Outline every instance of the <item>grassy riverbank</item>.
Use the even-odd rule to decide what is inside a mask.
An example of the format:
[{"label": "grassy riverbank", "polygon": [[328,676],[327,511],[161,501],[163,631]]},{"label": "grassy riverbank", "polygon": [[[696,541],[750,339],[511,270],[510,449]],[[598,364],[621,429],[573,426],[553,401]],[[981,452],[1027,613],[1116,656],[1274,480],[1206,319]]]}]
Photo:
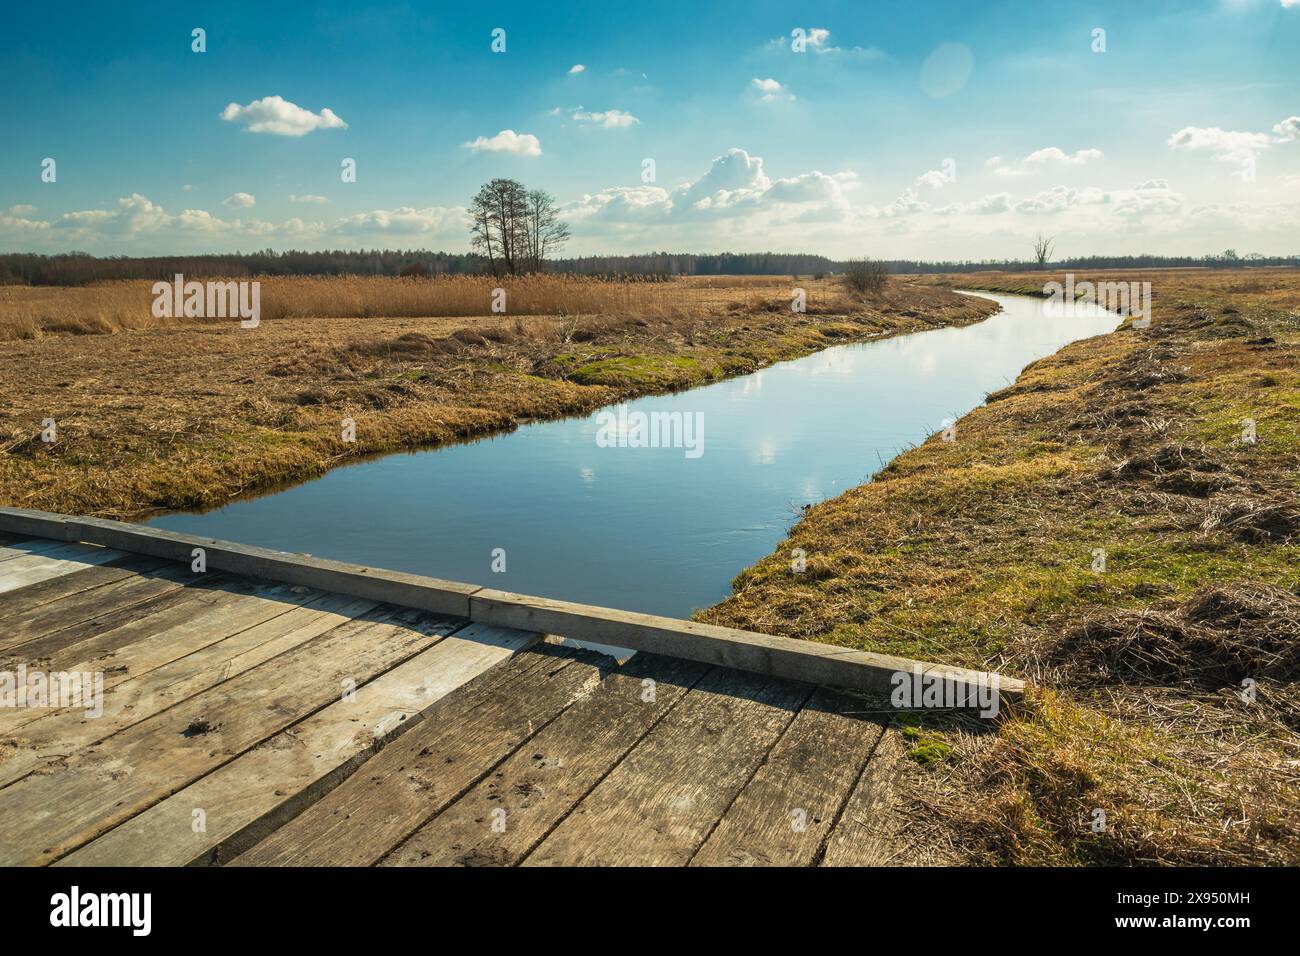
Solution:
[{"label": "grassy riverbank", "polygon": [[[1153,323],[1076,343],[1026,369],[1019,379],[958,422],[955,443],[934,438],[897,458],[872,482],[811,509],[773,555],[736,577],[734,596],[700,618],[738,627],[1004,671],[1033,681],[1031,703],[997,724],[935,715],[908,731],[914,744],[895,818],[900,858],[911,862],[1263,864],[1300,861],[1300,382],[1300,272],[1255,270],[1238,273],[1182,271],[1114,274],[1116,280],[1152,281]],[[915,283],[1040,294],[1051,275],[920,277]],[[791,574],[791,551],[807,552],[807,573]],[[1255,423],[1255,441],[1242,440],[1247,418]]]},{"label": "grassy riverbank", "polygon": [[[837,344],[980,320],[994,309],[943,289],[897,284],[876,296],[856,297],[835,280],[800,279],[807,293],[807,313],[791,313],[792,278],[723,277],[623,283],[544,276],[501,283],[488,279],[270,279],[263,282],[264,319],[257,329],[243,329],[234,318],[202,323],[152,319],[150,283],[130,282],[63,290],[11,288],[0,290],[0,329],[7,360],[0,364],[0,501],[9,505],[111,517],[133,517],[152,510],[203,508],[286,482],[303,480],[368,454],[425,446],[512,428],[521,420],[581,413],[621,399],[714,381]],[[507,289],[507,314],[486,316],[497,284]],[[55,442],[41,441],[42,422],[53,418]],[[343,441],[344,418],[355,421],[355,442]]]}]

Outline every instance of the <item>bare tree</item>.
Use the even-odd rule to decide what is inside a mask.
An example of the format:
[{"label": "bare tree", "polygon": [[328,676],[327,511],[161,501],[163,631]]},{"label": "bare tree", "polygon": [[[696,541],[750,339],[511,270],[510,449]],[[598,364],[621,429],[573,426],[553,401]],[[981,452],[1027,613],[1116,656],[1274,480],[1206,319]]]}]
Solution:
[{"label": "bare tree", "polygon": [[538,189],[528,192],[528,222],[531,245],[531,270],[542,271],[545,267],[545,262],[548,257],[558,251],[570,237],[568,224],[559,219],[558,210],[552,196],[543,190]]},{"label": "bare tree", "polygon": [[517,180],[495,179],[480,188],[470,205],[471,237],[473,248],[487,257],[494,276],[543,270],[547,256],[558,251],[570,235],[568,225],[559,219],[554,199],[543,190],[528,191]]},{"label": "bare tree", "polygon": [[496,208],[490,185],[484,185],[472,200],[469,209],[471,224],[471,245],[474,250],[487,257],[493,276],[498,275],[497,250],[493,243],[497,228]]},{"label": "bare tree", "polygon": [[1050,259],[1054,244],[1054,238],[1049,236],[1044,236],[1040,233],[1035,236],[1033,245],[1035,260],[1042,269]]}]

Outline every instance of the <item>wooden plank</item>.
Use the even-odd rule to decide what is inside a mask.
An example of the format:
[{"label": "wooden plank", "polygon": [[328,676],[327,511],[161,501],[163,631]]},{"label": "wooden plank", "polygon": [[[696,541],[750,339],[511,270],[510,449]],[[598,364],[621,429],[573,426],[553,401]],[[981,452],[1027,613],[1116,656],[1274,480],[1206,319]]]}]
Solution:
[{"label": "wooden plank", "polygon": [[398,612],[389,622],[362,619],[337,628],[282,656],[271,671],[256,668],[75,754],[54,772],[28,775],[0,792],[0,865],[45,864],[55,860],[334,701],[350,680],[358,687],[429,647],[457,625],[453,620],[420,612]]},{"label": "wooden plank", "polygon": [[955,687],[959,697],[978,700],[976,688],[993,687],[1008,703],[1023,698],[1024,682],[1009,677],[807,641],[502,591],[232,543],[103,519],[77,518],[0,506],[0,530],[89,543],[188,563],[193,548],[204,548],[209,569],[299,585],[470,618],[474,622],[562,636],[578,641],[629,648],[775,677],[872,693],[889,693],[899,675],[917,671],[941,675]]},{"label": "wooden plank", "polygon": [[[235,579],[214,591],[198,591],[186,601],[184,593],[166,612],[147,615],[85,641],[66,646],[28,664],[49,671],[103,674],[103,686],[108,691],[134,676],[139,676],[247,629],[286,614],[293,609],[324,596],[310,589]],[[49,712],[42,708],[0,711],[0,732],[12,735]]]},{"label": "wooden plank", "polygon": [[[19,654],[18,647],[37,638],[47,638],[68,628],[130,608],[136,607],[170,592],[178,591],[187,583],[195,581],[196,576],[186,567],[167,562],[137,574],[114,567],[96,567],[51,579],[0,596],[0,600],[14,598],[18,601],[38,587],[47,595],[64,582],[63,589],[70,591],[59,598],[10,607],[4,617],[5,627],[0,636],[0,650]],[[102,572],[98,586],[84,587],[86,576]],[[137,559],[137,567],[149,567],[155,559]]]},{"label": "wooden plank", "polygon": [[54,577],[79,571],[88,566],[102,564],[124,557],[124,552],[86,545],[70,544],[41,554],[15,558],[0,564],[0,593],[15,590]]},{"label": "wooden plank", "polygon": [[[639,653],[604,679],[598,691],[568,708],[465,795],[446,808],[380,862],[383,866],[515,865],[630,751],[709,669],[707,665]],[[646,694],[649,680],[654,694]]]},{"label": "wooden plank", "polygon": [[278,586],[219,575],[209,575],[155,596],[151,600],[102,614],[95,613],[90,619],[25,641],[0,653],[0,666],[13,666],[20,662],[58,669],[59,665],[108,654],[136,640],[182,626],[207,610],[219,610],[249,595]]},{"label": "wooden plank", "polygon": [[889,865],[894,862],[894,829],[888,820],[907,749],[906,741],[896,727],[890,727],[884,734],[868,762],[838,822],[831,832],[821,866],[874,866]]},{"label": "wooden plank", "polygon": [[854,716],[865,708],[862,699],[818,688],[691,861],[692,866],[810,866],[819,858],[827,837],[884,730],[883,723]]},{"label": "wooden plank", "polygon": [[[272,738],[61,860],[65,865],[183,865],[220,862],[240,854],[337,786],[378,750],[419,723],[434,704],[457,687],[537,640],[536,634],[470,625],[359,689],[356,702],[339,701]],[[204,810],[204,829],[195,833],[194,809]]]},{"label": "wooden plank", "polygon": [[707,674],[629,754],[524,860],[523,865],[680,865],[687,864],[814,689],[810,686],[719,668]]},{"label": "wooden plank", "polygon": [[539,644],[439,702],[432,713],[393,744],[382,751],[331,792],[232,862],[236,865],[371,865],[480,779],[574,701],[596,689],[602,676],[594,662],[612,663],[612,659],[585,650]]},{"label": "wooden plank", "polygon": [[69,756],[190,697],[253,668],[313,638],[374,609],[375,602],[335,595],[325,595],[160,666],[111,686],[107,679],[101,715],[87,720],[83,710],[37,711],[35,719],[17,728],[11,751],[0,750],[0,787],[6,786],[57,756]]},{"label": "wooden plank", "polygon": [[[27,615],[36,613],[47,605],[75,595],[88,599],[91,591],[113,584],[117,584],[154,573],[175,563],[158,559],[130,555],[121,559],[50,579],[18,589],[0,594],[0,617],[6,624],[25,619]],[[0,647],[10,646],[6,632],[0,632]]]},{"label": "wooden plank", "polygon": [[16,558],[43,554],[66,546],[68,542],[43,538],[25,538],[0,546],[0,563]]}]

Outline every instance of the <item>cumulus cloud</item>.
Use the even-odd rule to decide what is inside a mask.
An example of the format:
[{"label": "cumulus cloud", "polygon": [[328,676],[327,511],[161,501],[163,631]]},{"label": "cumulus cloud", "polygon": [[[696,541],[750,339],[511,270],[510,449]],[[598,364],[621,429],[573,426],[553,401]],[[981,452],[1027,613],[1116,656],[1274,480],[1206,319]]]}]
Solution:
[{"label": "cumulus cloud", "polygon": [[1257,158],[1270,144],[1270,137],[1264,133],[1228,131],[1218,128],[1186,127],[1168,137],[1167,144],[1173,150],[1210,151],[1214,160],[1238,167],[1232,175],[1244,181],[1253,180]]},{"label": "cumulus cloud", "polygon": [[318,129],[347,129],[347,124],[328,108],[324,108],[317,114],[274,94],[252,102],[245,106],[231,101],[220,114],[222,120],[242,123],[247,132],[299,137]]},{"label": "cumulus cloud", "polygon": [[372,235],[378,233],[409,235],[426,235],[456,231],[461,233],[467,227],[466,210],[462,207],[430,207],[419,209],[411,207],[401,207],[391,210],[374,210],[338,219],[329,229],[331,233],[343,235]]},{"label": "cumulus cloud", "polygon": [[568,71],[569,75],[578,74],[586,71],[586,67],[582,64],[574,64]]},{"label": "cumulus cloud", "polygon": [[577,220],[635,223],[713,221],[753,213],[786,222],[808,222],[840,220],[850,213],[845,191],[856,185],[856,175],[849,171],[829,175],[816,170],[773,180],[765,172],[763,160],[737,147],[713,159],[708,170],[696,180],[668,189],[656,186],[612,187],[565,205],[563,214]]},{"label": "cumulus cloud", "polygon": [[[1300,138],[1300,116],[1292,116],[1273,126],[1275,142],[1289,142]],[[1296,4],[1300,4],[1300,0],[1295,0]]]},{"label": "cumulus cloud", "polygon": [[776,80],[771,78],[762,79],[754,77],[751,81],[751,87],[759,93],[759,102],[792,102],[795,98],[789,89]]},{"label": "cumulus cloud", "polygon": [[1108,212],[1128,219],[1149,214],[1176,213],[1184,206],[1183,197],[1171,189],[1167,181],[1153,178],[1131,189],[1104,190],[1096,187],[1077,188],[1064,186],[1057,186],[1021,200],[1012,207],[1015,212],[1028,215],[1054,215],[1079,207],[1105,207]]},{"label": "cumulus cloud", "polygon": [[14,216],[19,217],[32,215],[37,211],[37,207],[29,204],[18,204],[9,208],[8,212],[10,216]]},{"label": "cumulus cloud", "polygon": [[246,192],[236,192],[224,200],[223,204],[230,207],[245,208],[251,207],[256,204],[256,200],[254,196]]},{"label": "cumulus cloud", "polygon": [[308,221],[295,217],[276,222],[253,218],[223,218],[203,209],[185,209],[173,215],[143,195],[131,194],[108,208],[69,212],[47,221],[0,214],[0,239],[12,237],[66,249],[73,242],[80,248],[106,247],[109,252],[121,253],[125,244],[135,244],[134,255],[142,242],[158,250],[184,248],[210,252],[213,243],[264,240],[382,243],[385,237],[419,238],[422,242],[437,237],[451,242],[466,235],[467,213],[463,207],[442,207],[378,209],[339,218],[332,222]]},{"label": "cumulus cloud", "polygon": [[540,156],[542,152],[539,139],[533,134],[519,134],[510,129],[504,129],[491,138],[480,136],[472,141],[464,143],[463,146],[477,152],[501,152],[524,156]]},{"label": "cumulus cloud", "polygon": [[628,112],[617,109],[613,109],[602,112],[584,112],[581,106],[569,113],[572,119],[580,123],[585,123],[607,128],[627,128],[639,124],[640,120]]},{"label": "cumulus cloud", "polygon": [[995,175],[1005,177],[1018,177],[1052,168],[1079,166],[1101,159],[1104,155],[1100,149],[1093,148],[1081,149],[1071,154],[1055,146],[1039,149],[1012,163],[1004,163],[1000,156],[995,156],[986,161],[985,168]]}]

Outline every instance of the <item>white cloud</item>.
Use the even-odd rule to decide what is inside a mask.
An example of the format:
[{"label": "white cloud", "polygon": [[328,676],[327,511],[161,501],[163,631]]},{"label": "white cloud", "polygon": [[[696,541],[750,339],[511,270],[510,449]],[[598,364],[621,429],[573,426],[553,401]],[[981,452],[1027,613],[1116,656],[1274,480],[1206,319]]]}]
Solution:
[{"label": "white cloud", "polygon": [[765,172],[762,159],[736,147],[713,159],[708,170],[699,178],[669,190],[658,186],[612,187],[565,205],[564,214],[576,220],[616,223],[707,222],[743,215],[760,215],[772,221],[826,222],[846,218],[850,211],[844,192],[856,186],[856,174],[849,170],[829,176],[817,170],[773,181]]},{"label": "white cloud", "polygon": [[371,235],[379,233],[410,235],[428,235],[442,233],[462,235],[467,227],[465,209],[461,207],[429,207],[421,209],[409,207],[401,207],[391,210],[375,210],[338,219],[329,229],[330,233],[346,235]]},{"label": "white cloud", "polygon": [[775,79],[769,78],[764,79],[752,78],[750,86],[760,94],[759,102],[787,102],[792,101],[796,98],[788,89]]},{"label": "white cloud", "polygon": [[1011,208],[1011,194],[1004,192],[987,195],[975,201],[964,203],[956,203],[941,207],[935,210],[935,214],[945,216],[976,215],[990,215],[1008,212]]},{"label": "white cloud", "polygon": [[256,203],[255,196],[246,192],[237,192],[224,200],[223,204],[227,206],[241,208],[253,207]]},{"label": "white cloud", "polygon": [[1234,176],[1245,181],[1253,180],[1257,157],[1270,145],[1269,135],[1262,133],[1227,131],[1217,128],[1186,127],[1168,137],[1167,144],[1173,150],[1210,151],[1214,159],[1237,167]]},{"label": "white cloud", "polygon": [[586,71],[586,67],[582,64],[574,64],[568,71],[569,75],[578,74]]},{"label": "white cloud", "polygon": [[571,118],[580,123],[587,123],[606,128],[627,128],[640,123],[639,119],[630,113],[617,109],[613,109],[603,112],[584,112],[580,106],[569,114]]},{"label": "white cloud", "polygon": [[518,134],[512,130],[506,128],[491,138],[480,136],[474,140],[463,144],[464,147],[476,151],[501,152],[524,156],[539,156],[542,152],[538,138],[531,134]]},{"label": "white cloud", "polygon": [[1007,177],[1017,177],[1055,167],[1082,166],[1090,162],[1103,158],[1104,154],[1100,149],[1093,148],[1081,149],[1072,154],[1054,146],[1040,149],[1030,153],[1022,159],[1009,164],[1003,163],[1000,156],[991,157],[985,164],[985,169],[998,176]]},{"label": "white cloud", "polygon": [[28,204],[18,204],[9,208],[8,212],[10,216],[20,217],[32,215],[38,210],[36,206]]},{"label": "white cloud", "polygon": [[[1289,142],[1300,138],[1300,116],[1292,116],[1273,126],[1276,142]],[[1300,4],[1300,0],[1295,0],[1295,4]]]},{"label": "white cloud", "polygon": [[302,204],[326,204],[330,201],[326,196],[310,194],[303,195],[291,194],[287,197],[290,202]]},{"label": "white cloud", "polygon": [[223,120],[243,123],[247,132],[299,137],[317,129],[347,129],[347,124],[329,109],[324,107],[318,115],[274,94],[252,102],[245,107],[231,101],[220,114]]},{"label": "white cloud", "polygon": [[[830,42],[831,32],[828,28],[810,27],[803,29],[804,34],[803,41],[804,51],[827,55],[841,55],[849,57],[865,59],[878,59],[884,56],[883,52],[875,47],[867,47],[855,46],[847,48],[834,45]],[[795,38],[791,35],[778,37],[769,42],[769,47],[775,49],[794,49]]]}]

